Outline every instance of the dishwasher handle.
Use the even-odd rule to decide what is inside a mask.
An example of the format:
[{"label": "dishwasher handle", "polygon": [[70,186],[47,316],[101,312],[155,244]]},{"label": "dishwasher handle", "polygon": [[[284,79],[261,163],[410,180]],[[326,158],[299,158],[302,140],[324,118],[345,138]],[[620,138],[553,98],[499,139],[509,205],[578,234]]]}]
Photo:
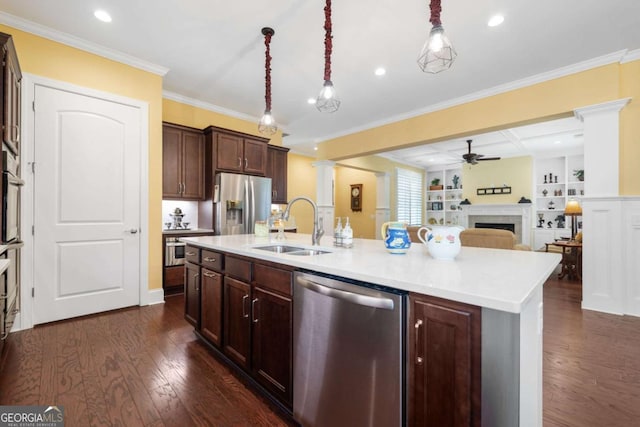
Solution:
[{"label": "dishwasher handle", "polygon": [[370,296],[342,290],[329,287],[303,277],[298,276],[297,279],[298,283],[303,287],[319,294],[343,300],[359,305],[389,310],[394,310],[394,300],[387,298]]}]

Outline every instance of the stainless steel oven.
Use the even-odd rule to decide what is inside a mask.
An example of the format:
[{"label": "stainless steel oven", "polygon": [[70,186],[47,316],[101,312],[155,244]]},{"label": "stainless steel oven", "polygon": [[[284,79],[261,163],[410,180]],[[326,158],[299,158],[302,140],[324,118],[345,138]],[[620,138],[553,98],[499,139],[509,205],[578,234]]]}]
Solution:
[{"label": "stainless steel oven", "polygon": [[18,178],[18,160],[8,151],[3,149],[2,156],[2,185],[1,194],[2,202],[1,235],[2,242],[7,243],[19,239],[19,225],[20,205],[19,201],[20,195],[20,187],[24,185],[24,181]]},{"label": "stainless steel oven", "polygon": [[165,245],[165,266],[172,266],[181,265],[185,264],[185,253],[186,245],[184,242],[180,242],[178,237],[167,237]]}]

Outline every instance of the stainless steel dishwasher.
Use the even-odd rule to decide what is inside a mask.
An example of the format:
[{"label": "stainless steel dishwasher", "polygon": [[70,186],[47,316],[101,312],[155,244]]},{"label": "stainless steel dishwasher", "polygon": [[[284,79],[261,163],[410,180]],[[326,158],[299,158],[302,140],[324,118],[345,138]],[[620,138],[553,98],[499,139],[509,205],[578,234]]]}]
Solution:
[{"label": "stainless steel dishwasher", "polygon": [[294,379],[293,411],[295,420],[305,427],[368,426],[390,427],[403,425],[405,415],[404,350],[405,293],[365,286],[335,278],[300,272],[294,274],[294,333],[293,337]]}]

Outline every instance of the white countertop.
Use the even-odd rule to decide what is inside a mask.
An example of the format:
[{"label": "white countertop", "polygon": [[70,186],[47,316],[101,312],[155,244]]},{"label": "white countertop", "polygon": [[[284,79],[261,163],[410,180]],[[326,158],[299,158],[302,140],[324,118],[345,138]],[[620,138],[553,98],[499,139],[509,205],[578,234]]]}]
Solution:
[{"label": "white countertop", "polygon": [[462,302],[507,312],[519,313],[523,305],[538,286],[542,286],[562,258],[557,254],[538,252],[464,247],[454,261],[442,261],[431,258],[425,245],[415,242],[406,254],[388,254],[381,240],[354,239],[354,247],[349,249],[332,247],[332,237],[323,237],[321,246],[315,248],[333,252],[314,256],[300,256],[276,253],[253,248],[273,244],[285,244],[311,248],[311,236],[307,234],[287,234],[285,241],[275,240],[273,235],[266,237],[247,235],[185,237],[180,240],[199,246],[343,277]]},{"label": "white countertop", "polygon": [[181,229],[163,229],[163,234],[168,235],[186,235],[191,234],[208,233],[212,233],[215,231],[212,229],[187,229],[189,230]]}]

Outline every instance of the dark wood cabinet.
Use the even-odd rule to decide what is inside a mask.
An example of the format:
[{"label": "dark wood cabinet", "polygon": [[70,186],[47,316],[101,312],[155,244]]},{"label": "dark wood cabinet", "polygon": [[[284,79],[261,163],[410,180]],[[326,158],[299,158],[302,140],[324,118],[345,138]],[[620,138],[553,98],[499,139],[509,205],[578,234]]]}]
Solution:
[{"label": "dark wood cabinet", "polygon": [[12,37],[8,34],[0,33],[0,45],[2,48],[2,63],[0,81],[0,99],[2,99],[3,104],[0,110],[1,116],[3,142],[16,156],[20,156],[21,114],[21,84],[22,76]]},{"label": "dark wood cabinet", "polygon": [[410,294],[409,331],[409,426],[481,426],[481,421],[481,311],[479,307],[422,295]]},{"label": "dark wood cabinet", "polygon": [[205,152],[204,141],[204,134],[200,130],[178,125],[163,123],[163,198],[170,199],[200,200],[204,198],[204,156]]},{"label": "dark wood cabinet", "polygon": [[251,321],[250,315],[251,309],[251,286],[248,284],[227,276],[224,276],[224,343],[223,348],[226,355],[245,370],[250,370]]},{"label": "dark wood cabinet", "polygon": [[200,318],[200,266],[186,262],[185,267],[185,280],[184,291],[185,309],[184,318],[198,330]]},{"label": "dark wood cabinet", "polygon": [[204,130],[208,153],[206,170],[212,172],[210,177],[208,172],[207,180],[213,179],[213,175],[218,171],[240,173],[261,176],[265,176],[267,167],[267,148],[268,140],[250,135],[210,126]]},{"label": "dark wood cabinet", "polygon": [[222,346],[222,333],[223,279],[220,273],[201,267],[201,313],[200,332],[205,338],[218,347]]},{"label": "dark wood cabinet", "polygon": [[268,148],[268,159],[266,176],[272,179],[272,203],[286,204],[288,200],[287,197],[287,158],[289,149],[287,148],[269,145]]},{"label": "dark wood cabinet", "polygon": [[290,405],[292,400],[292,299],[258,287],[254,287],[252,295],[252,320],[253,324],[252,339],[252,371],[257,380],[275,396]]}]

